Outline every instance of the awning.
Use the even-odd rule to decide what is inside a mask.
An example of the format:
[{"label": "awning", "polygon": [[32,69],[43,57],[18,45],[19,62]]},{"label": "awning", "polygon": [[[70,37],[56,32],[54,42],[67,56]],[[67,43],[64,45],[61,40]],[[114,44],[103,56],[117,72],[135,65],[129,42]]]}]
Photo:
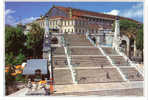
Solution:
[{"label": "awning", "polygon": [[47,59],[29,59],[31,60],[27,60],[27,65],[24,69],[23,71],[23,75],[34,75],[36,70],[38,69],[41,70],[42,75],[43,74],[47,74],[48,72],[48,65],[47,67],[48,64]]}]

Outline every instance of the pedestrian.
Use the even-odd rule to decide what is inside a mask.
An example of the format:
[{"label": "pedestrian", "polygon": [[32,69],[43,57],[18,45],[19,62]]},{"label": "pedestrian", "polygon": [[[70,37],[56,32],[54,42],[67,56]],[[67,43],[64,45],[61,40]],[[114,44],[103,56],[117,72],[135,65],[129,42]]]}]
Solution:
[{"label": "pedestrian", "polygon": [[50,90],[48,89],[44,86],[45,87],[43,87],[45,91],[45,95],[50,95]]},{"label": "pedestrian", "polygon": [[31,91],[33,86],[31,82],[31,79],[28,80],[28,84],[27,87],[28,85],[28,90]]},{"label": "pedestrian", "polygon": [[54,61],[55,65],[59,65],[58,64],[56,60]]},{"label": "pedestrian", "polygon": [[94,44],[96,44],[96,39],[97,38],[93,37]]},{"label": "pedestrian", "polygon": [[65,65],[68,65],[67,60],[64,61]]},{"label": "pedestrian", "polygon": [[102,70],[103,69],[103,65],[101,65]]},{"label": "pedestrian", "polygon": [[108,72],[106,74],[106,78],[109,79],[110,79],[110,76]]},{"label": "pedestrian", "polygon": [[138,72],[137,71],[136,75],[139,79],[140,76],[140,73]]}]

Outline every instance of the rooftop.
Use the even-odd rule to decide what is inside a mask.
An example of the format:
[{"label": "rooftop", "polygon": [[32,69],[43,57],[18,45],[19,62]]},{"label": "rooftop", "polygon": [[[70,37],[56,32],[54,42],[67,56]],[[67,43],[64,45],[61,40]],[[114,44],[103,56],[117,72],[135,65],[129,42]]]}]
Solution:
[{"label": "rooftop", "polygon": [[118,17],[120,18],[118,19],[123,19],[133,21],[137,23],[140,23],[141,25],[141,23],[137,21],[130,18],[119,16],[111,15],[98,12],[89,11],[85,10],[79,9],[68,7],[57,6],[53,6],[45,15],[46,16],[50,11],[51,10],[54,8],[56,8],[63,11],[67,14],[69,14],[70,9],[72,12],[72,17],[76,17],[74,18],[81,16],[89,16],[103,18],[114,20]]}]

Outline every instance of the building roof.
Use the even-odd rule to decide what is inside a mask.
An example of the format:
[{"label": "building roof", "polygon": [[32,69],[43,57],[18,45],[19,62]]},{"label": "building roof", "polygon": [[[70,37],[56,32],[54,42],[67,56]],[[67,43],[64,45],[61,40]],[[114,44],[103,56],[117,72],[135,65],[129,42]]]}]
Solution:
[{"label": "building roof", "polygon": [[23,75],[34,75],[35,74],[35,70],[40,69],[42,74],[47,74],[48,71],[47,66],[48,63],[46,59],[29,59],[31,60],[27,60],[27,65],[24,69],[23,71]]},{"label": "building roof", "polygon": [[[70,8],[72,12],[72,17],[81,16],[89,16],[90,18],[90,16],[94,17],[105,18],[115,20],[117,16],[113,15],[106,14],[97,12],[95,12],[84,10],[73,8],[67,7],[57,6],[53,6],[53,7],[61,10],[68,14],[69,14]],[[118,15],[119,19],[123,19],[133,21],[137,23],[140,23],[141,25],[141,22],[139,22],[130,18],[128,18],[119,16]]]},{"label": "building roof", "polygon": [[65,18],[62,16],[54,16],[50,17],[50,19],[54,19]]}]

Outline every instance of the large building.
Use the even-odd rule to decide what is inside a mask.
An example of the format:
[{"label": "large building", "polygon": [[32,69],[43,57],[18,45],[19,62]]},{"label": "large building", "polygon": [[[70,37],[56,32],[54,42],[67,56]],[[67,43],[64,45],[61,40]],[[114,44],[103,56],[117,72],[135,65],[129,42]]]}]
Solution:
[{"label": "large building", "polygon": [[[70,34],[85,34],[87,33],[93,37],[95,36],[96,38],[96,40],[99,45],[112,46],[113,46],[115,32],[114,31],[116,30],[114,26],[118,17],[119,20],[124,19],[136,22],[136,23],[140,23],[132,19],[119,16],[117,16],[101,13],[89,11],[73,8],[69,7],[55,6],[53,4],[53,6],[45,15],[45,16],[41,16],[40,18],[34,21],[34,23],[38,23],[42,28],[45,28],[45,17],[46,16],[48,16],[49,24],[49,28],[52,29],[59,31],[56,33],[61,34],[67,33]],[[126,35],[124,35],[119,32],[119,34],[117,34],[122,36],[120,42],[125,41],[126,43],[126,47],[124,51],[125,51],[127,55],[129,55],[130,47],[130,45],[134,45],[134,49],[135,48],[132,55],[136,56],[136,47],[135,42],[131,42],[130,44],[130,40],[128,36]],[[30,24],[27,25],[30,27]],[[60,39],[61,38],[57,39],[60,40]]]},{"label": "large building", "polygon": [[[81,33],[83,34],[89,31],[91,33],[98,33],[99,31],[100,30],[105,29],[112,30],[112,27],[111,27],[113,23],[115,18],[112,16],[99,13],[86,11],[77,9],[69,8],[54,6],[45,14],[48,15],[50,20],[49,21],[49,25],[51,29],[59,29],[60,33]],[[36,22],[40,24],[41,27],[44,27],[44,17],[40,17],[42,18],[36,20]]]},{"label": "large building", "polygon": [[[98,33],[101,31],[99,30],[112,31],[112,26],[116,17],[116,16],[106,14],[95,12],[94,12],[83,10],[67,7],[53,6],[45,15],[45,16],[49,16],[49,25],[51,29],[57,29],[61,32],[59,33],[82,33],[82,34],[87,32],[92,33]],[[44,27],[44,18],[42,15],[41,18],[38,19],[34,22],[40,23],[38,24],[42,27]],[[124,19],[133,20],[127,18],[119,17],[120,19]]]}]

